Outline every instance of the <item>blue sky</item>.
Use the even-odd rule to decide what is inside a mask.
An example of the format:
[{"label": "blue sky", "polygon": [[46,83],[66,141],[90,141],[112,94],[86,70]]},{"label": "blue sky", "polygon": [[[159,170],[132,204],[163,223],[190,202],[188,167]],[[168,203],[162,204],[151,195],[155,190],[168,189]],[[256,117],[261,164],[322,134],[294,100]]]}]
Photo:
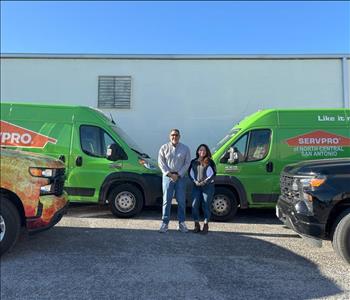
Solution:
[{"label": "blue sky", "polygon": [[284,2],[270,1],[226,1],[176,1],[106,2],[82,1],[62,2],[1,1],[1,53],[90,53],[113,54],[339,54],[350,53],[350,1],[312,1],[308,2],[296,1]]}]

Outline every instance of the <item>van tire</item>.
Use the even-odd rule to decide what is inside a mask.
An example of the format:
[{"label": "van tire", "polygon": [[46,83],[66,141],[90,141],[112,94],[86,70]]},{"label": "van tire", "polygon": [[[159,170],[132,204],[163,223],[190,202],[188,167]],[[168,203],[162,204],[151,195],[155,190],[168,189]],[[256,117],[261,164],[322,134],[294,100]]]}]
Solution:
[{"label": "van tire", "polygon": [[123,218],[127,218],[132,217],[140,213],[143,207],[143,196],[140,190],[135,186],[131,184],[120,184],[112,189],[108,197],[108,201],[112,212],[116,217]]},{"label": "van tire", "polygon": [[215,221],[220,221],[222,222],[231,220],[236,214],[238,210],[238,200],[235,194],[230,190],[224,187],[216,187],[212,203],[212,209],[211,207],[212,215],[211,219]]},{"label": "van tire", "polygon": [[350,209],[347,209],[340,215],[334,225],[333,230],[332,244],[334,249],[338,256],[344,260],[346,262],[350,264],[350,213]]},{"label": "van tire", "polygon": [[1,195],[0,212],[0,226],[1,228],[0,239],[3,234],[0,244],[0,255],[2,255],[6,252],[11,250],[11,249],[15,244],[19,236],[21,227],[21,221],[19,213],[17,209],[14,204],[10,201],[6,195]]}]

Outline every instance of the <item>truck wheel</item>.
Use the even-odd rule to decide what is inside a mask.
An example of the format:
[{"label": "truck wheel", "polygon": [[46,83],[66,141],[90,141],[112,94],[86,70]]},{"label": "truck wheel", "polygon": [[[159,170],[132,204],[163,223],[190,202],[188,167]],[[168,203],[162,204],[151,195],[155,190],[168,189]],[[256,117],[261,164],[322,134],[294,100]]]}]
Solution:
[{"label": "truck wheel", "polygon": [[236,215],[238,208],[238,202],[237,198],[234,193],[230,190],[226,188],[220,187],[216,187],[212,203],[212,219],[216,221],[226,221],[230,220]]},{"label": "truck wheel", "polygon": [[340,215],[335,224],[333,235],[332,244],[335,251],[339,257],[340,257],[346,262],[350,264],[350,210],[348,209]]},{"label": "truck wheel", "polygon": [[20,232],[21,224],[20,217],[17,208],[10,201],[6,196],[2,195],[1,194],[0,213],[0,253],[1,255],[8,251],[13,247],[17,240]]},{"label": "truck wheel", "polygon": [[114,188],[109,194],[108,199],[111,211],[116,216],[122,218],[126,218],[134,216],[141,212],[143,205],[143,196],[140,190],[135,186],[131,184],[120,184]]}]

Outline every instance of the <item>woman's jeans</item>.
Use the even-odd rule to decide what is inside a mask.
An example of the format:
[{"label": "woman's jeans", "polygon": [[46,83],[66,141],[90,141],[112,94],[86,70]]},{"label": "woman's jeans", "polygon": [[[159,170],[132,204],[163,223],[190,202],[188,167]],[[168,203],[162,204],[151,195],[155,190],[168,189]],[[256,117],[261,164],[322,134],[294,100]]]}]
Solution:
[{"label": "woman's jeans", "polygon": [[204,222],[208,222],[210,220],[211,212],[211,207],[214,193],[215,189],[214,184],[206,184],[208,185],[198,187],[194,185],[192,191],[192,216],[195,222],[199,222],[199,208],[201,201],[202,203],[202,207],[204,215]]},{"label": "woman's jeans", "polygon": [[170,219],[171,207],[172,199],[175,195],[176,200],[178,204],[178,218],[179,222],[184,222],[185,220],[186,201],[185,197],[186,187],[186,179],[181,177],[176,182],[172,181],[169,177],[163,175],[163,198],[162,217],[162,221],[167,224],[169,223]]}]

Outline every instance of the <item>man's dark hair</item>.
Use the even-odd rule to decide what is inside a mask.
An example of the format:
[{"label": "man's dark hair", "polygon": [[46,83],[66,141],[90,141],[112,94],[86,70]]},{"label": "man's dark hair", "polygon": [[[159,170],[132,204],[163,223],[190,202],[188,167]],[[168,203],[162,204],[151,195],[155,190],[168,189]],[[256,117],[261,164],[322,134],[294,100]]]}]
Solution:
[{"label": "man's dark hair", "polygon": [[170,133],[174,131],[178,134],[180,135],[180,133],[179,129],[173,128],[175,129],[171,129],[170,132]]}]

